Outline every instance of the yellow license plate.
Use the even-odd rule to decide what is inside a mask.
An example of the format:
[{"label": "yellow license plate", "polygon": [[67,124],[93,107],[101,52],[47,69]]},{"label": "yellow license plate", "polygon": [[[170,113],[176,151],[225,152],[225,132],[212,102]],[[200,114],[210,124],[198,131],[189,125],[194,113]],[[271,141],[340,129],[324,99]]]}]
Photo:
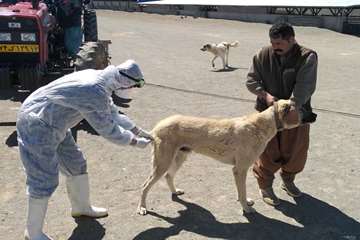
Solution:
[{"label": "yellow license plate", "polygon": [[35,44],[0,44],[0,52],[24,52],[35,53],[39,52],[39,45]]}]

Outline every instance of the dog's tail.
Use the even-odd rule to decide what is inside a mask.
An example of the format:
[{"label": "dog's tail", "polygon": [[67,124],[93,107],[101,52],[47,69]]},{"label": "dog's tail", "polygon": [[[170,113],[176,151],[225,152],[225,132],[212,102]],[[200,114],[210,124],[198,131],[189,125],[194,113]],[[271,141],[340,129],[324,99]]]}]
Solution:
[{"label": "dog's tail", "polygon": [[152,139],[151,144],[154,145],[154,143],[156,136],[154,129],[153,129],[149,132],[152,138],[151,141]]},{"label": "dog's tail", "polygon": [[234,42],[229,44],[229,47],[236,47],[240,44],[239,43],[238,41],[234,41]]}]

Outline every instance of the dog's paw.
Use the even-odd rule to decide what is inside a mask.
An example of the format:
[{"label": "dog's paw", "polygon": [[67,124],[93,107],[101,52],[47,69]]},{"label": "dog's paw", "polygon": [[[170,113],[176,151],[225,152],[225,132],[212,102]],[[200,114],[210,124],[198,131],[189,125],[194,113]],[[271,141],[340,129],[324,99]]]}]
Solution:
[{"label": "dog's paw", "polygon": [[146,207],[139,206],[137,210],[137,213],[140,215],[146,215],[147,214],[147,210]]},{"label": "dog's paw", "polygon": [[180,189],[176,189],[176,192],[173,192],[172,195],[177,195],[175,196],[183,195],[185,193],[184,190]]},{"label": "dog's paw", "polygon": [[247,198],[247,204],[248,206],[252,206],[256,203],[250,198]]}]

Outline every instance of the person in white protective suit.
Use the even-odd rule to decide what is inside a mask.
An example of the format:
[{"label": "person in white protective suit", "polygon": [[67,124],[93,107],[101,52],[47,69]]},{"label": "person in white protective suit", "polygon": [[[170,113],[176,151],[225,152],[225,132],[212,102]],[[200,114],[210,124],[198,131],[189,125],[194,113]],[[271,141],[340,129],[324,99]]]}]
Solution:
[{"label": "person in white protective suit", "polygon": [[59,182],[59,169],[66,177],[66,186],[71,205],[71,213],[73,217],[85,216],[94,218],[107,217],[107,209],[91,206],[89,196],[89,182],[86,161],[82,153],[73,138],[70,129],[84,119],[102,136],[115,144],[128,145],[144,148],[150,143],[152,138],[150,134],[138,127],[125,115],[120,115],[111,98],[112,93],[119,95],[130,88],[141,87],[145,84],[142,73],[138,65],[132,60],[128,60],[117,66],[109,66],[103,70],[96,70],[90,69],[72,73],[64,76],[37,90],[30,95],[22,105],[18,113],[17,124],[18,141],[21,160],[25,168],[28,200],[27,221],[25,232],[25,240],[43,240],[51,238],[44,234],[42,230],[49,198],[55,190]]}]

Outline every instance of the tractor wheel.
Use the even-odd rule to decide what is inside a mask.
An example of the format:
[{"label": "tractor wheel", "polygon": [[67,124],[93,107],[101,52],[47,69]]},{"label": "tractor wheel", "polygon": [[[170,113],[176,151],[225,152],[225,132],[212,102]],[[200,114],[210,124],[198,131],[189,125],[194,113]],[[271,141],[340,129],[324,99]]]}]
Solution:
[{"label": "tractor wheel", "polygon": [[12,84],[11,83],[10,69],[6,67],[2,67],[1,69],[0,67],[0,77],[1,75],[0,82],[0,89],[10,89]]},{"label": "tractor wheel", "polygon": [[23,66],[23,67],[19,69],[18,76],[20,83],[22,87],[23,88],[32,92],[42,86],[42,75],[40,67],[40,65],[36,65],[34,66]]},{"label": "tractor wheel", "polygon": [[76,72],[77,71],[87,69],[104,69],[107,65],[108,67],[109,59],[108,54],[105,46],[100,42],[86,42],[80,47],[80,51],[77,53],[75,63],[74,63]]},{"label": "tractor wheel", "polygon": [[95,41],[99,40],[98,39],[97,18],[95,10],[89,9],[85,9],[84,14],[84,19],[83,17],[84,23],[84,38],[85,42]]}]

